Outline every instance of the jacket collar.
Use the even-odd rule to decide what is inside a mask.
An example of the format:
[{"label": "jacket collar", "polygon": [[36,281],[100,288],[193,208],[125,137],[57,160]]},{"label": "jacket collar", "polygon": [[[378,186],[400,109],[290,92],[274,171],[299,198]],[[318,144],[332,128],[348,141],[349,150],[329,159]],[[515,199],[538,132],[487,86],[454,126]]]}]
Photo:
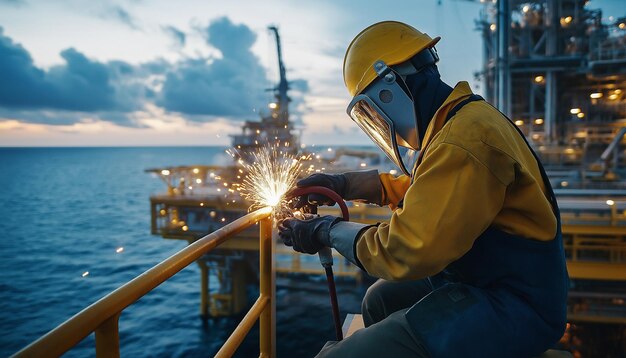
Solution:
[{"label": "jacket collar", "polygon": [[456,85],[451,93],[435,113],[429,124],[421,144],[420,157],[432,140],[433,137],[442,129],[445,124],[445,120],[449,111],[459,102],[473,94],[467,81],[461,81]]}]

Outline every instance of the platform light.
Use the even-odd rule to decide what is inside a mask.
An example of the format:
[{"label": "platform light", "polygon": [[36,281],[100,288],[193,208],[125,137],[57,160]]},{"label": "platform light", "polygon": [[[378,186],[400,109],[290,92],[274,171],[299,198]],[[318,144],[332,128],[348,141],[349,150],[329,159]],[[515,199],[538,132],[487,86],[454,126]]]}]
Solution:
[{"label": "platform light", "polygon": [[183,225],[185,226],[182,226],[182,230],[186,232],[187,230],[188,232],[188,228],[189,229],[187,225]]},{"label": "platform light", "polygon": [[576,151],[572,148],[567,148],[564,150],[564,154],[574,154],[575,152]]},{"label": "platform light", "polygon": [[622,22],[623,23],[619,23],[618,28],[624,30],[622,29],[626,29],[626,23]]},{"label": "platform light", "polygon": [[537,140],[540,139],[540,135],[538,134],[533,134],[532,137],[533,140]]},{"label": "platform light", "polygon": [[161,171],[161,174],[165,176],[166,176],[170,175],[170,171],[166,169],[165,169]]},{"label": "platform light", "polygon": [[216,211],[210,211],[209,215],[211,218],[215,218],[216,216]]},{"label": "platform light", "polygon": [[566,17],[562,17],[560,20],[560,22],[561,26],[565,27],[569,25],[572,21],[573,20],[572,16],[568,16]]},{"label": "platform light", "polygon": [[540,125],[544,123],[544,120],[542,118],[539,118],[535,119],[534,123],[538,125]]},{"label": "platform light", "polygon": [[571,114],[576,115],[576,114],[581,113],[581,109],[579,108],[571,108],[570,111]]},{"label": "platform light", "polygon": [[535,83],[543,83],[545,78],[541,75],[536,75],[534,79]]},{"label": "platform light", "polygon": [[616,205],[614,204],[616,203],[612,200],[610,199],[606,201],[606,204],[610,206]]},{"label": "platform light", "polygon": [[585,114],[582,112],[581,112],[577,114],[577,117],[581,119],[585,117]]},{"label": "platform light", "polygon": [[526,13],[530,10],[530,6],[528,5],[524,5],[522,9],[523,12]]},{"label": "platform light", "polygon": [[124,251],[124,247],[119,247],[116,249],[116,253],[122,253]]},{"label": "platform light", "polygon": [[610,100],[614,100],[618,99],[619,95],[616,93],[614,93],[608,96],[609,101]]},{"label": "platform light", "polygon": [[194,168],[193,171],[194,174],[198,174],[199,173],[199,169],[198,168]]},{"label": "platform light", "polygon": [[614,93],[619,95],[620,93],[621,95],[622,91],[621,89],[616,89],[615,88]]},{"label": "platform light", "polygon": [[202,202],[199,204],[201,207],[204,207],[205,204]]},{"label": "platform light", "polygon": [[332,148],[328,147],[330,148],[327,148],[328,153],[329,152],[332,152]]},{"label": "platform light", "polygon": [[163,216],[164,216],[168,213],[167,212],[165,209],[161,209],[160,211],[160,215]]},{"label": "platform light", "polygon": [[492,23],[489,28],[490,28],[491,31],[494,32],[496,31],[496,27],[497,28],[495,23]]},{"label": "platform light", "polygon": [[89,271],[84,271],[86,272],[82,273],[82,277],[85,277],[89,275]]},{"label": "platform light", "polygon": [[561,183],[561,187],[566,187],[570,184],[566,181],[562,181]]},{"label": "platform light", "polygon": [[396,175],[397,174],[397,170],[393,169],[388,172],[392,175]]},{"label": "platform light", "polygon": [[201,184],[202,183],[202,179],[198,178],[197,177],[196,182],[197,184]]},{"label": "platform light", "polygon": [[524,121],[522,120],[516,120],[515,123],[515,125],[520,126],[524,125]]},{"label": "platform light", "polygon": [[272,102],[268,104],[268,106],[270,109],[274,109],[278,108],[278,104],[274,102]]},{"label": "platform light", "polygon": [[210,178],[214,178],[215,177],[215,173],[211,172],[209,175]]},{"label": "platform light", "polygon": [[590,94],[590,98],[594,99],[598,99],[602,97],[603,97],[603,93],[601,92],[595,92]]}]

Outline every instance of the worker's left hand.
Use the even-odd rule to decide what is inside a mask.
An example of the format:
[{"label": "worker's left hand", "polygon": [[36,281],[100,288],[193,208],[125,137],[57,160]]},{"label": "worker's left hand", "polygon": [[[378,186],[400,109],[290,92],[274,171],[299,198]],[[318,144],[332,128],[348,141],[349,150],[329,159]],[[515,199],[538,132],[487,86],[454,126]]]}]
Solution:
[{"label": "worker's left hand", "polygon": [[329,233],[332,226],[343,219],[332,216],[316,216],[310,215],[304,220],[293,218],[287,218],[278,224],[279,237],[283,240],[284,244],[288,246],[292,246],[294,250],[302,253],[315,254],[322,248],[326,246],[331,246]]}]

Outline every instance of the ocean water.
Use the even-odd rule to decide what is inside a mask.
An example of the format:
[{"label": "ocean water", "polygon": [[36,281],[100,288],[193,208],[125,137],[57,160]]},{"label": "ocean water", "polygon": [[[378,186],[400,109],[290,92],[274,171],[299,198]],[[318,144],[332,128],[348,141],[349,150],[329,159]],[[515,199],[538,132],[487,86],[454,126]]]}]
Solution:
[{"label": "ocean water", "polygon": [[[200,164],[223,164],[227,161],[220,147],[151,147],[147,148],[0,148],[0,356],[7,356],[15,352],[98,299],[184,247],[186,243],[175,240],[166,240],[150,234],[149,195],[164,191],[163,183],[143,171],[151,167]],[[121,355],[127,357],[204,357],[213,355],[236,326],[241,317],[202,320],[199,315],[199,271],[197,265],[191,265],[125,310],[120,319],[120,335]],[[325,282],[318,277],[293,277],[282,279],[277,291],[277,350],[280,357],[311,357],[334,335]],[[339,282],[338,292],[342,314],[358,311],[364,289],[353,282]],[[255,328],[235,355],[241,357],[258,356],[258,332]],[[95,357],[93,334],[68,353],[68,357]],[[115,252],[121,246],[124,252]]]}]

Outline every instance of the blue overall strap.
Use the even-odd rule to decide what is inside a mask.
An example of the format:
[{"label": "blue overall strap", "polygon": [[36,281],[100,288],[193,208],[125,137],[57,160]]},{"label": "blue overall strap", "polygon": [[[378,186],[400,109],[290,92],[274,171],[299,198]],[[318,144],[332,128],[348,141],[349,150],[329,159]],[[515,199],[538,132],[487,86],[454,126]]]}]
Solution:
[{"label": "blue overall strap", "polygon": [[472,94],[467,98],[456,105],[449,111],[447,115],[444,123],[446,123],[455,115],[456,115],[459,110],[467,104],[471,102],[477,101],[484,100],[480,95]]}]

